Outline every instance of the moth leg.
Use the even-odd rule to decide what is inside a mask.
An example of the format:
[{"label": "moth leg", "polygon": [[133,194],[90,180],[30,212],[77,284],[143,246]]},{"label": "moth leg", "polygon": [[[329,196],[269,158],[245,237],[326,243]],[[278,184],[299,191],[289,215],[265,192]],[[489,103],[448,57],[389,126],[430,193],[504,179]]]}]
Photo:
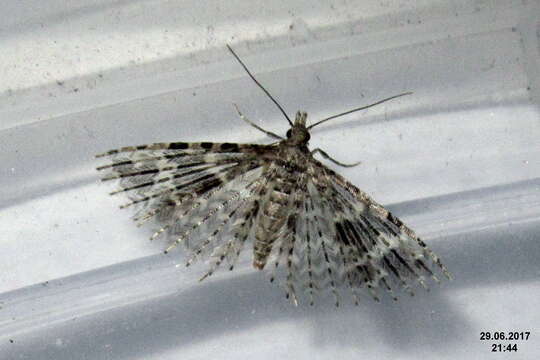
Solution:
[{"label": "moth leg", "polygon": [[358,165],[362,163],[361,162],[357,162],[350,164],[345,164],[338,161],[329,156],[326,152],[319,148],[317,148],[313,150],[312,149],[311,154],[312,156],[316,154],[316,153],[320,153],[324,158],[329,160],[336,164],[336,165],[344,167],[353,167]]},{"label": "moth leg", "polygon": [[260,127],[251,121],[246,117],[242,114],[237,105],[233,103],[233,105],[238,113],[241,119],[248,123],[250,125],[254,127],[260,131],[263,132],[269,136],[276,139],[284,140],[285,139],[276,134],[266,130]]}]

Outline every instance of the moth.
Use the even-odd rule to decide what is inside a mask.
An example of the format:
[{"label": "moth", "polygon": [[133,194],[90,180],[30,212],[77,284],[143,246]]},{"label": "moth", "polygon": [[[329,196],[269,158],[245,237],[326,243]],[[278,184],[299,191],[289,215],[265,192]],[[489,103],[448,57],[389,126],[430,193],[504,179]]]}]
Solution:
[{"label": "moth", "polygon": [[298,111],[293,122],[282,107],[256,79],[228,44],[228,49],[255,83],[274,103],[291,125],[284,137],[263,129],[248,119],[235,107],[241,119],[277,141],[270,144],[251,144],[196,142],[175,142],[130,146],[108,151],[96,156],[109,158],[110,162],[96,169],[104,172],[102,181],[119,180],[120,188],[110,194],[127,194],[129,199],[121,208],[138,207],[134,220],[140,225],[152,219],[161,225],[150,238],[166,237],[170,242],[165,254],[182,243],[187,251],[186,267],[199,259],[210,260],[209,269],[200,280],[210,277],[224,262],[232,271],[244,247],[249,247],[252,252],[254,268],[269,271],[271,281],[278,279],[289,299],[296,305],[301,297],[313,304],[315,294],[325,290],[331,292],[338,307],[343,290],[349,292],[356,305],[366,293],[378,301],[380,289],[387,291],[393,299],[397,299],[396,288],[412,295],[415,282],[428,290],[427,279],[440,280],[432,269],[436,268],[450,280],[451,275],[441,261],[409,227],[367,194],[314,157],[319,155],[339,166],[350,167],[358,164],[344,164],[334,159],[320,148],[309,150],[310,130],[332,119],[368,108],[411,93],[399,94],[368,105],[329,117],[308,125],[306,112]]}]

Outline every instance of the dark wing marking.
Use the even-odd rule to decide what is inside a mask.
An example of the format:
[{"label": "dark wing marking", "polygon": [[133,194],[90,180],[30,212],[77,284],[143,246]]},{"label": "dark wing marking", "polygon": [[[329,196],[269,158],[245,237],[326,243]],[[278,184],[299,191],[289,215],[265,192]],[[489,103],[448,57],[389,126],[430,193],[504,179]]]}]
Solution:
[{"label": "dark wing marking", "polygon": [[427,263],[431,262],[440,268],[447,277],[451,276],[438,258],[417,236],[384,208],[358,189],[314,159],[304,174],[299,174],[297,184],[293,191],[287,221],[282,234],[274,244],[271,281],[278,276],[284,285],[288,297],[296,303],[299,297],[306,296],[312,305],[315,293],[327,289],[334,295],[336,306],[341,303],[339,290],[346,287],[351,291],[355,304],[359,304],[360,290],[367,291],[375,300],[379,301],[379,288],[389,291],[391,298],[398,299],[393,289],[398,287],[413,295],[412,282],[419,282],[421,286],[427,288],[426,277],[439,281]]},{"label": "dark wing marking", "polygon": [[412,295],[411,282],[416,280],[426,289],[425,275],[439,281],[437,277],[429,267],[428,262],[435,264],[448,279],[452,277],[438,258],[414,232],[407,227],[387,210],[342,177],[316,160],[313,159],[311,171],[314,174],[318,173],[324,176],[311,176],[317,193],[312,193],[312,197],[320,199],[320,208],[332,211],[332,224],[328,234],[332,237],[340,255],[341,261],[330,262],[337,269],[345,269],[340,282],[349,286],[353,291],[353,295],[357,301],[356,289],[365,286],[374,298],[378,300],[377,288],[383,287],[395,298],[391,285],[397,284]]},{"label": "dark wing marking", "polygon": [[[153,239],[166,232],[173,241],[167,252],[182,241],[193,251],[188,264],[207,250],[214,250],[220,246],[221,232],[228,230],[233,226],[241,229],[246,226],[234,224],[234,219],[245,217],[249,224],[249,215],[253,210],[253,199],[260,187],[262,169],[266,162],[262,152],[267,157],[275,156],[275,147],[271,145],[262,145],[219,143],[157,143],[113,150],[97,156],[111,156],[112,162],[97,168],[105,172],[102,181],[120,179],[120,188],[110,194],[126,193],[132,201],[120,207],[137,205],[139,210],[135,217],[139,225],[154,218],[164,225],[152,235]],[[245,240],[241,234],[239,242],[229,242],[227,246],[227,255],[232,251],[238,255]],[[201,244],[189,236],[198,231],[202,233],[203,229],[210,234]],[[228,255],[234,262],[236,256]],[[188,244],[188,237],[192,243]]]},{"label": "dark wing marking", "polygon": [[260,152],[265,153],[268,147],[267,145],[251,144],[222,143],[202,142],[189,143],[185,142],[170,142],[168,143],[157,143],[134,146],[129,146],[117,149],[115,149],[96,155],[97,158],[108,156],[117,155],[123,153],[128,153],[133,154],[137,152],[167,151],[180,152],[197,152],[197,151],[205,153],[209,152],[216,153],[243,153],[250,152],[255,153]]}]

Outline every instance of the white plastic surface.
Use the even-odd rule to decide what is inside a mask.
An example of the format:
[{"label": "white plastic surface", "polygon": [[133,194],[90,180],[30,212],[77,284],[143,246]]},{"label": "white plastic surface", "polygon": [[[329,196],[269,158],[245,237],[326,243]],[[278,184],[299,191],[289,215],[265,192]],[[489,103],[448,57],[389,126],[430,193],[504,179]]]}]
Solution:
[{"label": "white plastic surface", "polygon": [[[184,2],[154,1],[85,1],[79,3],[24,1],[6,4],[0,22],[0,359],[161,359],[246,358],[343,359],[494,358],[490,342],[479,340],[481,331],[532,331],[529,341],[520,341],[514,358],[533,359],[540,349],[540,3],[536,1],[423,1],[419,2],[381,1],[365,7],[345,2],[316,3],[297,1],[263,6],[266,2],[205,2],[204,7]],[[202,283],[197,282],[206,265],[184,269],[181,254],[162,255],[166,243],[146,241],[153,229],[134,227],[129,211],[117,209],[122,200],[106,196],[114,185],[100,184],[93,155],[111,148],[160,141],[270,142],[238,118],[231,103],[236,103],[248,117],[266,129],[283,135],[287,129],[286,122],[225,49],[228,42],[290,114],[303,109],[315,120],[406,91],[415,94],[329,123],[313,132],[311,146],[322,148],[343,162],[363,161],[361,167],[337,170],[403,219],[437,252],[456,279],[395,303],[386,298],[379,304],[366,297],[357,308],[344,293],[341,309],[323,296],[314,307],[290,305],[279,288],[249,266],[249,253],[235,272],[222,272]]]}]

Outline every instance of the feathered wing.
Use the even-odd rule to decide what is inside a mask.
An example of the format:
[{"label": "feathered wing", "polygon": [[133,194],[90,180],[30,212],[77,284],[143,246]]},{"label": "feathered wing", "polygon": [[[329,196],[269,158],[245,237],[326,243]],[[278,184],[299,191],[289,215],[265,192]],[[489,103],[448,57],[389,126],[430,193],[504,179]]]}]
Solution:
[{"label": "feathered wing", "polygon": [[[198,259],[210,259],[210,267],[201,280],[211,275],[226,261],[231,270],[246,244],[256,242],[255,232],[270,221],[282,224],[276,234],[266,234],[271,255],[265,262],[265,268],[271,272],[271,282],[277,277],[294,303],[306,295],[313,304],[315,293],[328,288],[334,295],[338,306],[342,288],[349,287],[356,304],[363,287],[377,301],[379,288],[387,289],[395,299],[393,288],[399,287],[412,294],[411,284],[416,282],[425,288],[427,276],[439,281],[430,266],[433,262],[447,277],[451,276],[438,258],[418,237],[397,218],[348,181],[310,156],[303,156],[284,159],[277,145],[214,143],[158,143],[133,147],[126,147],[98,155],[112,157],[112,162],[97,169],[105,172],[102,180],[120,179],[120,188],[111,194],[126,193],[131,201],[120,207],[139,207],[135,219],[140,224],[153,219],[164,225],[154,233],[153,238],[166,234],[171,243],[166,252],[182,242],[188,251],[187,265]],[[267,212],[277,206],[280,219],[272,219]]]},{"label": "feathered wing", "polygon": [[211,257],[213,262],[209,271],[203,278],[211,274],[226,258],[229,263],[231,270],[248,238],[258,211],[258,197],[265,187],[266,179],[262,176],[269,158],[274,157],[275,149],[273,145],[217,143],[157,143],[133,147],[126,147],[98,155],[111,157],[111,163],[97,168],[105,172],[102,181],[120,179],[120,188],[110,194],[126,193],[131,201],[121,206],[122,208],[134,206],[139,208],[135,218],[139,225],[149,220],[154,219],[163,226],[152,235],[152,240],[163,234],[172,241],[166,252],[181,243],[185,244],[189,254],[187,266],[199,257]]},{"label": "feathered wing", "polygon": [[412,286],[417,281],[422,287],[427,288],[426,279],[430,277],[438,282],[438,278],[430,266],[435,264],[446,277],[450,278],[450,274],[434,253],[414,233],[382,206],[342,177],[316,160],[311,159],[306,174],[299,177],[292,202],[296,204],[289,214],[288,226],[275,253],[276,260],[274,270],[282,264],[282,278],[288,294],[295,302],[298,294],[307,296],[312,304],[314,294],[320,290],[328,289],[334,294],[337,306],[340,301],[339,291],[345,287],[350,288],[355,303],[359,303],[359,295],[363,287],[375,300],[379,300],[379,288],[386,290],[396,300],[395,287],[401,288],[412,295]]}]

